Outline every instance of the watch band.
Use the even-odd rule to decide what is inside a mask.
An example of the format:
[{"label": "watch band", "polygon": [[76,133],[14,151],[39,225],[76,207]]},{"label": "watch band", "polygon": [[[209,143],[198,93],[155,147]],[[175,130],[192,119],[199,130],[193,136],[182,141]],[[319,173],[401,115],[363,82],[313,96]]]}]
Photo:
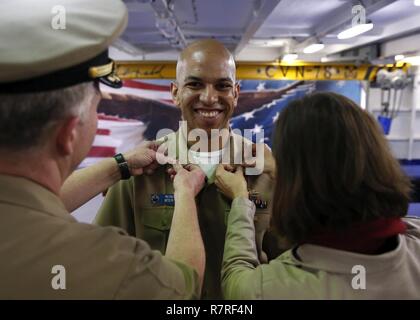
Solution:
[{"label": "watch band", "polygon": [[121,153],[119,153],[114,156],[114,158],[118,165],[119,170],[121,174],[121,178],[122,180],[126,180],[130,178],[131,176],[130,170],[129,169],[128,164],[125,159]]}]

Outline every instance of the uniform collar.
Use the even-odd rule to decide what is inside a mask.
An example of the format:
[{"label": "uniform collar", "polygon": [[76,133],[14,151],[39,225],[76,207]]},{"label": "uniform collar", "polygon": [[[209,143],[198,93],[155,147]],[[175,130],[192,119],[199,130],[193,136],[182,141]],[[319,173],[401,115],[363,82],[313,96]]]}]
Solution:
[{"label": "uniform collar", "polygon": [[398,235],[398,244],[396,248],[386,253],[375,255],[370,255],[362,254],[339,250],[317,245],[305,244],[294,248],[286,252],[278,258],[284,263],[296,265],[296,266],[336,273],[348,274],[352,272],[352,268],[356,265],[361,265],[365,267],[367,273],[373,273],[385,271],[389,269],[397,268],[397,266],[405,261],[406,250],[407,244],[404,235]]},{"label": "uniform collar", "polygon": [[0,175],[0,203],[6,203],[21,207],[26,207],[49,215],[63,217],[72,217],[65,208],[63,203],[57,195],[44,187],[26,178],[7,175]]},{"label": "uniform collar", "polygon": [[[248,144],[252,145],[252,142],[235,133],[230,130],[229,145],[230,155],[229,159],[231,164],[238,163],[242,158],[242,152],[244,144]],[[177,160],[186,160],[185,156],[186,158],[187,153],[180,153],[180,150],[187,150],[189,149],[187,145],[186,140],[183,133],[179,130],[174,133],[167,135],[167,144],[169,148],[173,148],[175,152]]]}]

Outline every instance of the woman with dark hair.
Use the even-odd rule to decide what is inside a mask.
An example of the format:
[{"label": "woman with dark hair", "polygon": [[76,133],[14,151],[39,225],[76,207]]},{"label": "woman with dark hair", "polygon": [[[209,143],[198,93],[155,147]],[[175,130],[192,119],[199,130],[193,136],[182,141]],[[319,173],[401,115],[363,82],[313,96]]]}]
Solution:
[{"label": "woman with dark hair", "polygon": [[247,185],[240,167],[235,173],[227,171],[220,165],[216,173],[216,184],[222,193],[234,200],[229,214],[222,271],[222,283],[225,299],[401,299],[420,298],[420,220],[403,218],[407,211],[411,186],[409,181],[394,158],[380,129],[373,117],[344,96],[332,93],[315,93],[290,103],[281,114],[278,121],[274,139],[274,154],[276,166],[276,185],[273,198],[272,226],[287,243],[291,249],[264,265],[259,264],[255,247],[253,222],[255,206],[248,198]]}]

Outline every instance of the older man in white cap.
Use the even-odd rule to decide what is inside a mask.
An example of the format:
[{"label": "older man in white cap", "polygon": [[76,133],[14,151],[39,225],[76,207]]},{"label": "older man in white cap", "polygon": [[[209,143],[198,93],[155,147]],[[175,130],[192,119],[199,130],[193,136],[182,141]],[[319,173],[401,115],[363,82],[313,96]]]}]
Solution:
[{"label": "older man in white cap", "polygon": [[[142,299],[177,299],[197,297],[200,289],[205,261],[203,247],[193,199],[204,184],[204,175],[201,171],[175,166],[178,171],[174,181],[176,199],[179,204],[175,211],[166,257],[153,250],[144,242],[129,236],[122,230],[112,227],[105,228],[79,223],[69,215],[59,196],[62,184],[85,156],[90,148],[96,131],[96,110],[100,95],[98,88],[99,82],[115,87],[121,86],[121,82],[113,72],[114,64],[107,56],[107,47],[125,28],[127,17],[126,8],[120,0],[61,0],[57,9],[55,0],[32,1],[26,0],[2,0],[0,4],[0,245],[0,299]],[[155,158],[154,150],[143,148],[145,156],[137,155],[137,169],[151,165]],[[116,176],[124,175],[128,167],[121,155],[116,162],[106,162]],[[179,227],[188,224],[190,232],[186,236]]]}]

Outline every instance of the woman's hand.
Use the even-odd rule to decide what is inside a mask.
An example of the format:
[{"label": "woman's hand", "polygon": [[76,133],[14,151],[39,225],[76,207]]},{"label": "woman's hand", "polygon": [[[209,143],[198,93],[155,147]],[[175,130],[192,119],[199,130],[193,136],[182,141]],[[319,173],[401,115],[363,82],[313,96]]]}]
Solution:
[{"label": "woman's hand", "polygon": [[248,194],[247,183],[243,174],[243,170],[242,166],[238,166],[235,172],[228,172],[231,170],[231,166],[227,167],[228,170],[225,169],[224,165],[220,164],[219,165],[216,170],[215,179],[215,183],[218,189],[227,197],[232,200],[238,197],[243,197],[248,198]]},{"label": "woman's hand", "polygon": [[201,168],[196,165],[189,164],[184,167],[179,164],[173,164],[172,168],[168,169],[168,173],[173,180],[175,192],[186,192],[191,193],[194,197],[200,192],[203,187],[205,183],[205,179],[206,175],[201,169]]},{"label": "woman's hand", "polygon": [[[263,164],[264,162],[263,173],[264,173],[268,174],[273,181],[276,177],[276,166],[275,159],[270,148],[269,148],[267,144],[264,144],[263,149],[264,149],[264,153],[263,154],[259,154],[258,156],[263,156]],[[245,168],[249,167],[252,168],[256,166],[256,162],[251,162],[247,159],[245,159],[244,163],[242,166]],[[257,151],[256,153],[257,148],[257,144],[254,143],[252,146],[252,156],[255,157],[257,156]]]}]

